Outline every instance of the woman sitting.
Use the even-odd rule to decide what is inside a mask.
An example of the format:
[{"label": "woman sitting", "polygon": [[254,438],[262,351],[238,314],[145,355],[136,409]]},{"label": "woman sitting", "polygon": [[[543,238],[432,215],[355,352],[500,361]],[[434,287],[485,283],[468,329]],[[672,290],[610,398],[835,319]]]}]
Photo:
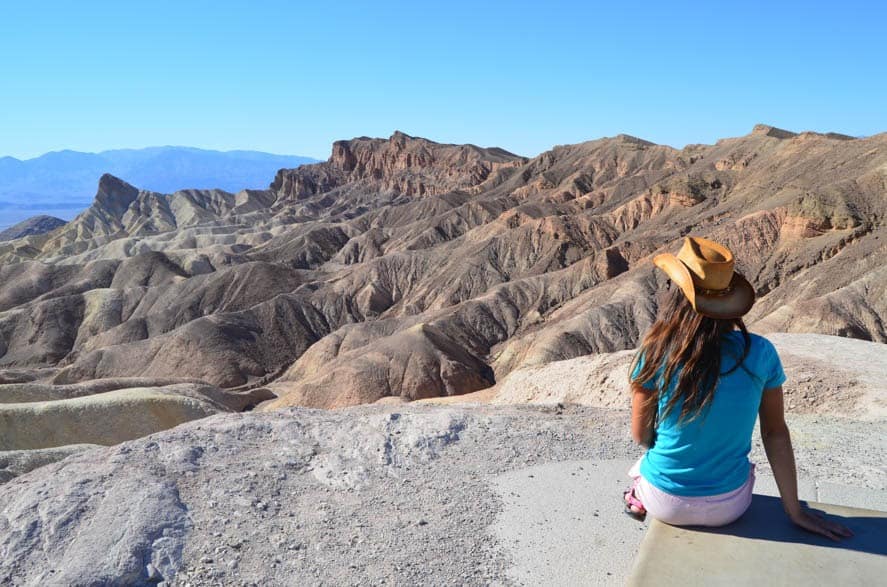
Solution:
[{"label": "woman sitting", "polygon": [[783,368],[774,346],[764,337],[748,333],[741,317],[751,309],[755,299],[753,287],[734,269],[733,254],[725,247],[708,239],[687,237],[678,255],[664,254],[654,257],[655,265],[666,272],[676,287],[670,287],[658,309],[657,318],[643,339],[630,373],[632,400],[632,434],[635,441],[649,449],[628,473],[635,481],[624,497],[628,513],[640,518],[647,514],[672,525],[724,526],[740,517],[751,504],[755,468],[748,458],[755,419],[760,416],[761,436],[787,516],[798,526],[836,540],[852,534],[847,528],[803,509],[798,498],[794,455],[783,411]]}]

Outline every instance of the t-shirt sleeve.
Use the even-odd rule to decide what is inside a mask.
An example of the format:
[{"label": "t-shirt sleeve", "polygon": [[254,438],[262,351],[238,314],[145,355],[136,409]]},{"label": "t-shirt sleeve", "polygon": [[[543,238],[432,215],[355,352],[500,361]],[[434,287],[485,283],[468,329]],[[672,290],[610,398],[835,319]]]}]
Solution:
[{"label": "t-shirt sleeve", "polygon": [[767,340],[768,352],[768,360],[766,369],[766,377],[764,387],[765,390],[775,388],[781,386],[786,380],[786,378],[780,358],[774,346]]},{"label": "t-shirt sleeve", "polygon": [[[642,370],[644,366],[644,356],[643,352],[641,352],[635,365],[631,372],[630,379],[633,383]],[[652,380],[647,380],[649,381],[640,382],[642,387],[651,391],[656,389],[656,383]]]}]

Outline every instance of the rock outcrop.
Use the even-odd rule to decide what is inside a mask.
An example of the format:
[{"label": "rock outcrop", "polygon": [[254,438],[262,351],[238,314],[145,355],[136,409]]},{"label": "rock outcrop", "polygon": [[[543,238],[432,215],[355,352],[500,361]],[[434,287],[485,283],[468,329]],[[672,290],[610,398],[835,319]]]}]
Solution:
[{"label": "rock outcrop", "polygon": [[331,157],[326,163],[311,166],[304,170],[281,170],[270,187],[277,192],[279,200],[300,200],[348,186],[347,191],[353,193],[363,184],[388,196],[434,196],[463,189],[479,191],[483,183],[494,178],[501,169],[515,167],[525,160],[501,149],[484,149],[471,145],[446,145],[420,138],[415,138],[396,130],[388,140],[362,137],[347,141],[336,141],[333,145]]}]

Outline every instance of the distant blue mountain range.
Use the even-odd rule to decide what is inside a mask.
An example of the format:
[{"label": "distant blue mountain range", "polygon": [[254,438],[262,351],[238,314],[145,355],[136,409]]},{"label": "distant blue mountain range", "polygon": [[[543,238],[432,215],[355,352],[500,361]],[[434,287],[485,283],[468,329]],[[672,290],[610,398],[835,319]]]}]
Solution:
[{"label": "distant blue mountain range", "polygon": [[141,189],[167,193],[188,188],[218,188],[232,192],[247,188],[259,189],[268,187],[278,169],[295,167],[317,161],[308,157],[280,155],[251,151],[218,151],[169,146],[138,149],[124,149],[90,153],[66,150],[48,153],[32,159],[22,160],[10,157],[0,157],[0,230],[31,216],[45,214],[69,220],[92,202],[99,179],[103,173],[110,173]]}]

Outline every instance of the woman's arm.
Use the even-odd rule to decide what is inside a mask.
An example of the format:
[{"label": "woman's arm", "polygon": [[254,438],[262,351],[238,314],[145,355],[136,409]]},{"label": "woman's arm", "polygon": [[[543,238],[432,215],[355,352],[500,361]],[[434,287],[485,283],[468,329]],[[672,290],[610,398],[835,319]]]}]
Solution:
[{"label": "woman's arm", "polygon": [[838,540],[842,537],[852,536],[852,532],[844,526],[803,509],[798,498],[796,466],[789,430],[784,418],[783,391],[781,387],[764,390],[759,410],[761,435],[766,454],[771,466],[785,511],[793,522],[806,530],[824,535],[834,540]]},{"label": "woman's arm", "polygon": [[631,385],[632,401],[632,412],[631,427],[632,437],[635,442],[643,447],[648,448],[652,445],[654,435],[653,424],[652,411],[654,407],[650,401],[651,390],[646,389],[639,384],[634,383]]}]

